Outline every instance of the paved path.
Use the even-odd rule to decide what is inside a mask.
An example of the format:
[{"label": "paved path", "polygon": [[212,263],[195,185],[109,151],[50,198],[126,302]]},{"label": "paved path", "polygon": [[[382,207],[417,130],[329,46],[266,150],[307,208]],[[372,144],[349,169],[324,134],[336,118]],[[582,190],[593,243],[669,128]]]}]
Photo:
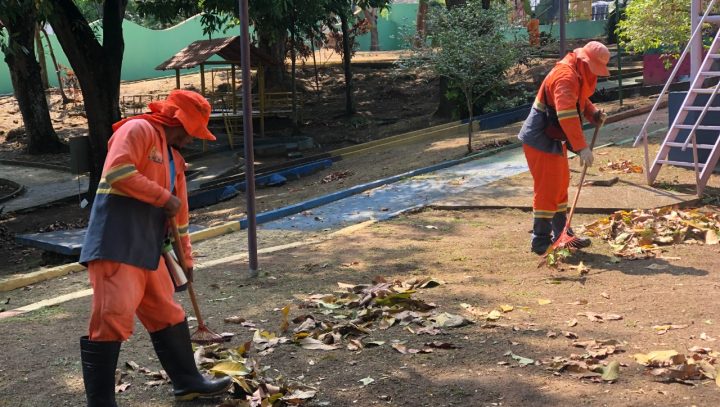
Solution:
[{"label": "paved path", "polygon": [[522,150],[518,148],[506,151],[491,157],[484,158],[391,184],[340,200],[311,210],[304,213],[288,217],[261,225],[263,229],[321,230],[327,228],[337,228],[373,219],[381,220],[390,217],[393,213],[415,207],[425,205],[458,193],[483,186],[494,181],[521,173],[528,169]]},{"label": "paved path", "polygon": [[10,212],[46,204],[73,196],[78,196],[80,191],[85,192],[89,186],[88,177],[84,176],[79,177],[68,172],[54,170],[20,166],[0,164],[0,173],[4,179],[8,179],[22,185],[26,188],[23,194],[4,203],[0,203],[0,207],[4,206],[4,212]]}]

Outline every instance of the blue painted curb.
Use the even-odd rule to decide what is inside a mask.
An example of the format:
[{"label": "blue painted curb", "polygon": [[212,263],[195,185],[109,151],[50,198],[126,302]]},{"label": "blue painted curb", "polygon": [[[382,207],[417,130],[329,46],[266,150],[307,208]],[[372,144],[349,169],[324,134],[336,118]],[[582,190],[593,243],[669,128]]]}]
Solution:
[{"label": "blue painted curb", "polygon": [[[473,116],[472,120],[479,123],[480,130],[486,130],[499,128],[525,119],[528,115],[532,106],[531,103],[508,110],[481,115]],[[469,121],[469,119],[464,119],[460,122],[466,125]]]},{"label": "blue painted curb", "polygon": [[[290,168],[277,172],[256,177],[255,183],[258,187],[283,185],[289,179],[298,179],[330,167],[332,166],[333,159],[324,159]],[[240,191],[244,191],[246,185],[245,181],[239,183],[193,194],[188,197],[188,203],[190,210],[208,206],[230,199],[238,195]]]},{"label": "blue painted curb", "polygon": [[[332,166],[333,160],[328,158],[318,161],[290,168],[278,172],[256,177],[256,186],[275,186],[284,184],[285,181],[289,179],[294,180],[300,179],[300,178],[328,168]],[[246,182],[242,181],[243,182],[231,185],[236,189],[245,192]]]}]

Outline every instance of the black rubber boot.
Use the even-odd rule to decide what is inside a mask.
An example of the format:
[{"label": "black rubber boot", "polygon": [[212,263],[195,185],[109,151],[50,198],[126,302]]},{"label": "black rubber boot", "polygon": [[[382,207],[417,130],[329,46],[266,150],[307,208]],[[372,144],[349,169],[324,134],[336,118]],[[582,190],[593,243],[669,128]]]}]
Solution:
[{"label": "black rubber boot", "polygon": [[182,401],[191,400],[201,397],[212,397],[222,395],[231,387],[232,381],[230,377],[223,377],[219,379],[207,379],[198,371],[191,346],[189,329],[186,321],[150,334],[154,348],[162,365],[172,382],[175,398]]},{"label": "black rubber boot", "polygon": [[86,335],[80,339],[82,367],[85,390],[88,403],[88,407],[117,407],[115,399],[115,372],[121,344],[120,342],[102,342],[90,341]]},{"label": "black rubber boot", "polygon": [[[567,221],[567,216],[566,212],[559,212],[554,215],[552,220],[553,242],[558,239],[564,229],[565,225]],[[576,239],[574,242],[573,247],[580,249],[590,247],[592,243],[590,239],[586,237],[576,236],[572,228],[568,228],[568,235],[576,237]]]},{"label": "black rubber boot", "polygon": [[531,245],[532,252],[539,255],[545,254],[552,243],[552,232],[551,219],[543,218],[534,218],[533,227],[533,231]]}]

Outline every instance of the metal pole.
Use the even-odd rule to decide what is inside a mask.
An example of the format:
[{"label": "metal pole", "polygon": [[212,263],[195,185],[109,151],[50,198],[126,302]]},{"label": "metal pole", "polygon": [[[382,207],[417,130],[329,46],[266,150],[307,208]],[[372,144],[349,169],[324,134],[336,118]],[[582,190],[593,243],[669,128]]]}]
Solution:
[{"label": "metal pole", "polygon": [[[617,64],[618,86],[618,91],[619,105],[623,106],[622,81],[622,74],[621,61],[622,53],[620,41],[616,34],[617,58]],[[620,13],[619,0],[615,0],[615,26],[616,28],[620,21]]]},{"label": "metal pole", "polygon": [[559,58],[561,59],[565,57],[566,51],[566,35],[565,30],[566,10],[567,0],[559,0],[560,8],[559,19],[560,53]]},{"label": "metal pole", "polygon": [[[695,78],[699,71],[703,56],[702,43],[702,34],[695,37],[691,37],[690,57],[691,63],[691,74],[690,79]],[[691,0],[690,9],[691,32],[694,33],[698,25],[700,20],[701,0]],[[678,65],[683,61],[678,61]]]},{"label": "metal pole", "polygon": [[239,5],[241,25],[241,53],[243,114],[244,147],[247,212],[248,244],[249,273],[251,277],[256,277],[258,273],[256,218],[255,197],[255,182],[252,113],[251,79],[250,56],[248,1],[248,0],[239,0]]}]

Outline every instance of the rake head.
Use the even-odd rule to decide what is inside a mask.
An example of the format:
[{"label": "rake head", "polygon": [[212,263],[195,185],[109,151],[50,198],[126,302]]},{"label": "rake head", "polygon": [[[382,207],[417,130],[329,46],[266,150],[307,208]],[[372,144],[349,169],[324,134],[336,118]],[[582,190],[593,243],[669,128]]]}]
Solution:
[{"label": "rake head", "polygon": [[581,239],[574,235],[570,235],[566,227],[556,241],[548,248],[546,255],[554,250],[564,248],[572,249],[576,249],[581,247]]},{"label": "rake head", "polygon": [[194,343],[201,345],[205,345],[230,341],[231,337],[221,335],[216,333],[209,329],[206,325],[203,324],[198,326],[197,330],[192,334],[190,340]]},{"label": "rake head", "polygon": [[541,267],[547,264],[547,259],[549,255],[557,250],[562,249],[568,249],[572,251],[582,247],[581,239],[575,236],[568,233],[568,228],[565,228],[561,234],[546,251],[541,257],[538,263],[538,267]]}]

